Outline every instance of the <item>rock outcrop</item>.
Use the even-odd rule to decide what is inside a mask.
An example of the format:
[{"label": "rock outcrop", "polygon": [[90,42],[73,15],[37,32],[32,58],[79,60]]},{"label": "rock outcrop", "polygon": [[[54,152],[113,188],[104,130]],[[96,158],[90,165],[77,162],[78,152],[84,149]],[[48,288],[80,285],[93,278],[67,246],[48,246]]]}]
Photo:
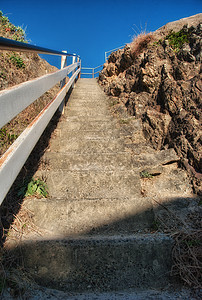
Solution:
[{"label": "rock outcrop", "polygon": [[111,54],[102,71],[99,76],[98,82],[103,86],[104,90],[108,95],[116,98],[116,105],[126,110],[129,114],[141,119],[143,123],[143,132],[148,141],[150,141],[154,148],[159,150],[173,147],[177,153],[182,159],[183,164],[193,177],[195,189],[199,194],[201,173],[200,172],[202,163],[200,154],[201,150],[201,104],[200,100],[202,95],[201,58],[202,14],[170,23],[159,29],[155,32],[147,35],[141,35],[130,44],[126,45],[124,49],[119,50]]}]

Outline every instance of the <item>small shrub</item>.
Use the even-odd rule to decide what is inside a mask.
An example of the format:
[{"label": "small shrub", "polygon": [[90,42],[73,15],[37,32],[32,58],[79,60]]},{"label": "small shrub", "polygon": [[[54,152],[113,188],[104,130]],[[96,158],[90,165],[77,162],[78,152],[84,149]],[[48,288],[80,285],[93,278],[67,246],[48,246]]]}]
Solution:
[{"label": "small shrub", "polygon": [[165,38],[168,40],[169,44],[175,51],[179,51],[183,46],[185,44],[189,42],[189,34],[184,28],[178,32],[175,32],[171,31],[171,33]]}]

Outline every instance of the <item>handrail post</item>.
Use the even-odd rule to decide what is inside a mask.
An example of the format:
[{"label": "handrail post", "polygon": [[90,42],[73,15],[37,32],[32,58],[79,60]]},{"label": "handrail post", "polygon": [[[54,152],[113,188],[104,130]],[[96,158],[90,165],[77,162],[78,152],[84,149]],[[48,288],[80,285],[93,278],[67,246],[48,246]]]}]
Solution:
[{"label": "handrail post", "polygon": [[80,57],[77,57],[77,62],[80,62],[80,66],[77,68],[80,68],[80,72],[78,76],[78,80],[81,76],[81,62]]},{"label": "handrail post", "polygon": [[[61,57],[61,69],[62,69],[67,66],[67,55],[66,57],[65,55]],[[59,107],[59,112],[62,114],[64,114],[64,108],[65,102],[65,98],[64,98]],[[66,78],[62,79],[64,80],[61,80],[60,84],[60,88],[62,89],[66,82]],[[67,53],[67,51],[63,51],[61,52]]]},{"label": "handrail post", "polygon": [[[74,64],[76,60],[76,57],[74,55],[72,58],[72,64]],[[74,88],[74,85],[75,81],[72,85],[72,88]],[[75,72],[75,69],[72,73],[72,76]]]},{"label": "handrail post", "polygon": [[92,78],[94,78],[94,68],[92,68]]}]

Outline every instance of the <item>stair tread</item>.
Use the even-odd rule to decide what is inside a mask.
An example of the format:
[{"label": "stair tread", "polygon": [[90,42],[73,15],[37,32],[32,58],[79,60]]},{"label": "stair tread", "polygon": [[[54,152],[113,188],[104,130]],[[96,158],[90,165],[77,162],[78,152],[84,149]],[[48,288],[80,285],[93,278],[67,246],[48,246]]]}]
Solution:
[{"label": "stair tread", "polygon": [[[149,161],[143,153],[138,156],[131,156],[130,151],[130,145],[125,145],[117,122],[109,112],[107,98],[95,80],[83,80],[79,79],[71,94],[64,114],[59,122],[55,138],[51,141],[50,146],[43,159],[46,168],[36,173],[46,177],[50,197],[46,199],[26,199],[23,204],[30,214],[33,223],[41,232],[30,232],[25,230],[18,247],[13,250],[23,257],[23,266],[39,284],[70,292],[97,291],[109,291],[166,287],[169,281],[169,273],[172,263],[171,256],[173,239],[163,234],[150,233],[154,218],[154,214],[151,199],[144,197],[141,193],[140,169],[155,160],[155,156],[151,156]],[[166,152],[162,157],[158,157],[157,161],[166,162]],[[138,122],[137,131],[141,127]]]},{"label": "stair tread", "polygon": [[101,198],[89,199],[59,198],[52,197],[54,198],[42,199],[29,199],[25,201],[24,205],[32,214],[32,220],[38,228],[46,230],[46,235],[50,236],[72,236],[84,234],[105,234],[109,235],[116,234],[131,234],[140,230],[150,229],[154,220],[154,216],[150,200],[149,199],[135,198],[128,199],[118,198]]},{"label": "stair tread", "polygon": [[107,171],[102,172],[99,170],[81,170],[75,171],[63,170],[50,170],[47,174],[47,183],[49,190],[51,196],[65,197],[94,198],[98,198],[104,196],[108,198],[115,197],[129,198],[141,195],[140,179],[139,175],[132,171],[125,170],[113,171]]},{"label": "stair tread", "polygon": [[171,259],[170,254],[173,244],[172,239],[165,236],[145,235],[144,237],[135,235],[123,237],[87,237],[80,239],[61,239],[30,241],[21,243],[20,250],[23,254],[24,266],[30,273],[36,281],[47,286],[54,282],[55,287],[62,290],[78,292],[88,290],[88,287],[95,291],[123,290],[123,289],[167,286],[169,276],[168,271],[171,265]]}]

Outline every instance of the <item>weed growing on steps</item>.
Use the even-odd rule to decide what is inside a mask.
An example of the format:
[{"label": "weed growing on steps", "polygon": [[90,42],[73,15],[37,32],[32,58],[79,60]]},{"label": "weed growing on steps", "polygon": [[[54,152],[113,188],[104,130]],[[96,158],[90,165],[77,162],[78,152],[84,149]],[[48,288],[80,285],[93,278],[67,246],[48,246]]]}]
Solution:
[{"label": "weed growing on steps", "polygon": [[120,124],[129,124],[130,123],[130,119],[120,119],[119,122],[120,120]]},{"label": "weed growing on steps", "polygon": [[140,171],[140,177],[143,178],[153,178],[153,175],[146,171],[142,171],[141,173]]},{"label": "weed growing on steps", "polygon": [[22,186],[18,193],[18,196],[25,196],[25,197],[29,196],[33,196],[47,198],[48,194],[47,187],[46,183],[43,180],[39,179],[35,179],[33,177],[29,183],[26,182],[24,186]]}]

